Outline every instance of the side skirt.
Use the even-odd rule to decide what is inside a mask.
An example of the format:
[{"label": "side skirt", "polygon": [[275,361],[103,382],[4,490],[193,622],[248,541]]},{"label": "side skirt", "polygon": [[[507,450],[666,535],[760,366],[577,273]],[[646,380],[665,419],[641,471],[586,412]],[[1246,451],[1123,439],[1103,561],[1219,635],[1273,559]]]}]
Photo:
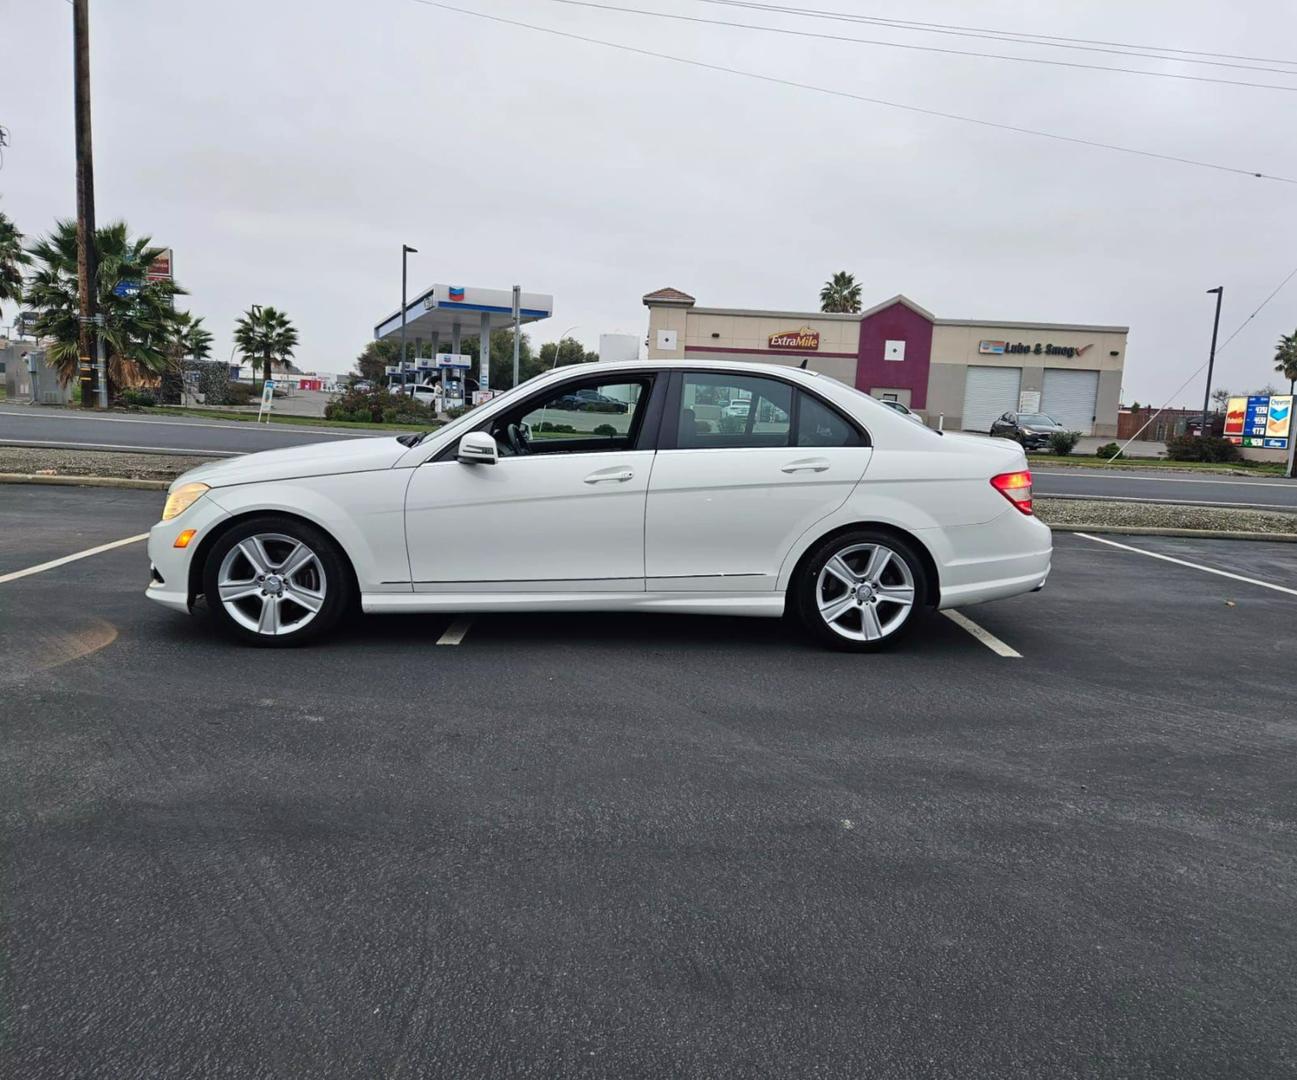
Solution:
[{"label": "side skirt", "polygon": [[772,592],[759,594],[656,592],[603,593],[495,593],[465,592],[460,593],[368,593],[361,596],[362,609],[367,613],[402,612],[508,612],[585,611],[596,612],[635,611],[686,614],[705,614],[778,618],[784,614],[784,593]]}]

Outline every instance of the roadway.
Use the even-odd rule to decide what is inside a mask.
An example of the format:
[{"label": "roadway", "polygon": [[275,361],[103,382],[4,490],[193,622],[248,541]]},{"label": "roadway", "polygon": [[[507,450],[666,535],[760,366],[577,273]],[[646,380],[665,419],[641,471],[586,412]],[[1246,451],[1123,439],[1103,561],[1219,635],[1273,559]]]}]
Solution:
[{"label": "roadway", "polygon": [[[0,445],[159,452],[223,456],[338,439],[374,437],[372,432],[176,417],[86,415],[73,410],[40,409],[27,406],[0,406]],[[1036,497],[1081,497],[1157,503],[1203,504],[1287,511],[1297,510],[1297,482],[1279,478],[1212,476],[1200,477],[1187,472],[1168,475],[1165,470],[1108,470],[1060,466],[1034,468]]]},{"label": "roadway", "polygon": [[1168,475],[1165,469],[1140,471],[1089,469],[1068,466],[1032,468],[1034,497],[1066,497],[1150,503],[1176,503],[1283,511],[1297,510],[1297,481],[1280,478],[1236,477],[1218,474],[1198,476],[1185,472]]},{"label": "roadway", "polygon": [[110,416],[83,414],[74,410],[32,408],[28,406],[0,406],[0,445],[191,454],[231,455],[332,440],[371,437],[382,433],[284,425],[257,425],[247,421],[222,421],[194,417]]}]

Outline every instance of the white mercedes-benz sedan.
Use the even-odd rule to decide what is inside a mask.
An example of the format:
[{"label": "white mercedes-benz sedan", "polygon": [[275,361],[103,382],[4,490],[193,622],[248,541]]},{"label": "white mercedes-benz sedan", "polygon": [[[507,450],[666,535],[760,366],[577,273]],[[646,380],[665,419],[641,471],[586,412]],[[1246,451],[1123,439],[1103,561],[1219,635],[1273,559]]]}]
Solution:
[{"label": "white mercedes-benz sedan", "polygon": [[966,606],[1041,588],[1051,568],[1051,532],[1032,514],[1031,479],[1021,447],[1007,440],[937,433],[838,381],[796,368],[741,362],[642,362],[569,366],[539,376],[431,433],[343,440],[243,456],[193,469],[172,484],[161,521],[150,532],[151,599],[185,613],[202,597],[221,629],[253,645],[293,645],[325,633],[355,603],[365,612],[638,611],[796,617],[811,635],[830,647],[863,651],[893,641],[930,610]]}]

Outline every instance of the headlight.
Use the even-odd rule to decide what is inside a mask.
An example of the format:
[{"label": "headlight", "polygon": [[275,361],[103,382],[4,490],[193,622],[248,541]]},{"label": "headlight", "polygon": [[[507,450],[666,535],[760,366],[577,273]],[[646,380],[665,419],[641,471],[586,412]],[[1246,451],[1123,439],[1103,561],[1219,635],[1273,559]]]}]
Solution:
[{"label": "headlight", "polygon": [[199,482],[193,482],[181,486],[168,494],[162,516],[163,521],[171,520],[180,514],[210,489],[210,486]]}]

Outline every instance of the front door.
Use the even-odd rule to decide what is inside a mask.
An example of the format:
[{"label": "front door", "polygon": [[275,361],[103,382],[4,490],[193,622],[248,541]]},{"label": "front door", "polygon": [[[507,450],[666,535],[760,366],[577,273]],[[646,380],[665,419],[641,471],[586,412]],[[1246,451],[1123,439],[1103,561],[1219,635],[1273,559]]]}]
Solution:
[{"label": "front door", "polygon": [[664,437],[650,481],[645,533],[648,591],[761,591],[774,589],[785,554],[806,530],[841,506],[865,472],[871,453],[866,435],[833,407],[784,381],[772,377],[685,371],[675,376],[680,386],[668,397]]},{"label": "front door", "polygon": [[460,464],[452,449],[443,459],[418,466],[407,490],[405,523],[411,573],[415,592],[496,591],[642,591],[644,587],[644,510],[654,452],[641,436],[653,381],[650,375],[634,375],[563,383],[491,421],[500,456],[497,464]]}]

